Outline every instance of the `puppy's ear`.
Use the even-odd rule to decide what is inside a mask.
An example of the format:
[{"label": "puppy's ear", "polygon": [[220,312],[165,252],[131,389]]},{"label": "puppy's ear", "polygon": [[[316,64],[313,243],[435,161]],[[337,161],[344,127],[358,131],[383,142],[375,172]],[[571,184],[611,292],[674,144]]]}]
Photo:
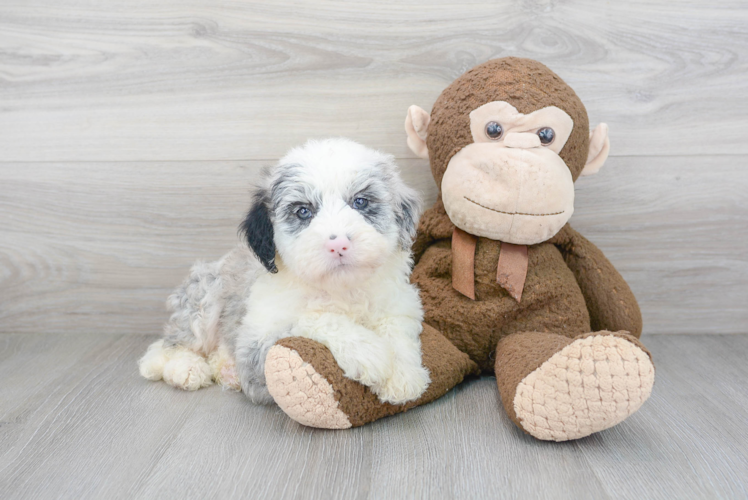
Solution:
[{"label": "puppy's ear", "polygon": [[421,214],[422,206],[420,197],[416,191],[409,187],[397,176],[394,188],[394,205],[395,217],[399,230],[399,241],[402,249],[409,250],[416,235],[417,225]]},{"label": "puppy's ear", "polygon": [[268,193],[264,190],[260,190],[255,194],[253,203],[244,221],[240,224],[239,231],[246,239],[250,248],[268,271],[272,273],[277,273],[278,271],[274,261],[276,252],[274,241],[274,231],[270,215],[270,210],[269,206],[270,202]]}]

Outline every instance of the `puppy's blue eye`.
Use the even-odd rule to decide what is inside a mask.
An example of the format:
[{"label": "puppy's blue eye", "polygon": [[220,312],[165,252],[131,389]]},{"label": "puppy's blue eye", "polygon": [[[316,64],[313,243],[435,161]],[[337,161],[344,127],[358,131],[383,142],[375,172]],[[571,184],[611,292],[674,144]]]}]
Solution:
[{"label": "puppy's blue eye", "polygon": [[363,198],[356,198],[353,202],[353,206],[354,208],[359,210],[363,209],[367,207],[369,202],[367,199]]},{"label": "puppy's blue eye", "polygon": [[295,212],[297,216],[301,219],[308,219],[312,217],[312,212],[306,207],[300,207]]}]

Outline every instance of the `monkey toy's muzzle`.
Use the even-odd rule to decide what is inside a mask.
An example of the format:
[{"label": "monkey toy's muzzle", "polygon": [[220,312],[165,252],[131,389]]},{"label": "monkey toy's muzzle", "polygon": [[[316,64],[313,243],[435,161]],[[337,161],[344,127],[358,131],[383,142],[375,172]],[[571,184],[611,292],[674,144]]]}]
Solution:
[{"label": "monkey toy's muzzle", "polygon": [[441,185],[442,198],[447,213],[454,224],[462,230],[474,235],[515,244],[530,245],[545,241],[557,233],[573,214],[574,188],[571,173],[562,159],[554,152],[531,139],[532,134],[508,134],[505,140],[499,143],[474,143],[462,149],[450,160]]}]

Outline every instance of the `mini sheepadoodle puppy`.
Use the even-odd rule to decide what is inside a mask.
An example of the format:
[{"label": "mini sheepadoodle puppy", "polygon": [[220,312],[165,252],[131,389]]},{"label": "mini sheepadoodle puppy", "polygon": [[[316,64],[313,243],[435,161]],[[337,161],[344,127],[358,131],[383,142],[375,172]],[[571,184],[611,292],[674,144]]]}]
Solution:
[{"label": "mini sheepadoodle puppy", "polygon": [[266,171],[248,215],[240,228],[247,240],[217,262],[195,264],[185,282],[169,298],[167,304],[173,313],[165,327],[164,338],[151,345],[139,364],[142,376],[188,390],[195,390],[215,382],[242,391],[255,403],[273,402],[265,383],[264,365],[267,352],[281,338],[292,336],[308,337],[328,347],[346,376],[370,387],[381,401],[398,404],[420,397],[430,382],[429,372],[422,366],[420,337],[423,312],[417,289],[409,282],[412,260],[410,249],[420,211],[420,203],[416,193],[402,182],[393,157],[341,138],[310,142],[289,152],[276,166]]}]

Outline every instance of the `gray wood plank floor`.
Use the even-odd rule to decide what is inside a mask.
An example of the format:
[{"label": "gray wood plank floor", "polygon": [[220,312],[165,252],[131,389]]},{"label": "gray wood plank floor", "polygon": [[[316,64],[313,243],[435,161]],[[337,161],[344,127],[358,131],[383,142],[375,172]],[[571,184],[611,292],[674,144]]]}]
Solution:
[{"label": "gray wood plank floor", "polygon": [[9,334],[0,337],[0,488],[4,499],[55,498],[562,498],[584,499],[619,498],[745,498],[748,494],[748,393],[744,390],[748,369],[743,361],[748,344],[747,335],[662,335],[643,338],[657,362],[657,379],[652,398],[637,414],[613,429],[579,441],[563,443],[539,442],[521,433],[502,412],[494,379],[489,376],[464,383],[436,403],[347,432],[315,430],[291,422],[277,407],[254,407],[240,394],[212,387],[191,394],[138,378],[135,362],[153,337],[130,335]]}]

